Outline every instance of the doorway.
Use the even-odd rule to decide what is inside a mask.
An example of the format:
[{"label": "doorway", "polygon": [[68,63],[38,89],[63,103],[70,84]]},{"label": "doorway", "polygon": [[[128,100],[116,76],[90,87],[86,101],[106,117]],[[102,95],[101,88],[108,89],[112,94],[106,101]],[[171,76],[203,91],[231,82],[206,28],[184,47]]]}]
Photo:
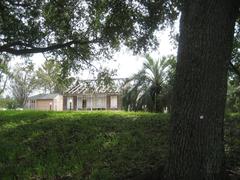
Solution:
[{"label": "doorway", "polygon": [[82,101],[82,109],[86,109],[87,105],[87,101],[88,100],[84,99]]}]

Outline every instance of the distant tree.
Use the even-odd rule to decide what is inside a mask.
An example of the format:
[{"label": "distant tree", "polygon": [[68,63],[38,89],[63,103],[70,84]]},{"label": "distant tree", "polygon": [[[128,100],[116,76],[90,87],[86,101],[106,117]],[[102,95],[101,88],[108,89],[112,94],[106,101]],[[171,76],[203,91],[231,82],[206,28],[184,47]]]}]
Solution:
[{"label": "distant tree", "polygon": [[11,73],[11,91],[13,96],[16,100],[19,106],[20,107],[24,107],[24,106],[26,103],[29,96],[37,86],[36,79],[36,75],[33,68],[34,68],[32,63],[28,62],[25,64],[17,64]]},{"label": "distant tree", "polygon": [[176,59],[172,56],[164,57],[155,61],[147,54],[146,59],[143,65],[143,68],[136,74],[129,78],[126,82],[127,86],[125,92],[124,90],[123,103],[125,110],[129,108],[134,111],[139,110],[145,110],[157,112],[162,111],[164,107],[167,107],[170,103],[166,103],[166,98],[163,97],[167,95],[171,89],[169,84],[172,80],[171,73],[174,73],[171,64]]},{"label": "distant tree", "polygon": [[51,60],[46,60],[44,64],[36,71],[37,79],[38,84],[39,88],[43,88],[44,92],[47,93],[63,93],[74,80],[74,78],[72,77],[68,77],[70,76],[68,72],[62,72],[63,70],[61,65],[60,62],[50,59]]},{"label": "distant tree", "polygon": [[3,93],[6,87],[7,83],[9,79],[9,69],[8,64],[9,60],[8,56],[2,55],[0,57],[0,96]]}]

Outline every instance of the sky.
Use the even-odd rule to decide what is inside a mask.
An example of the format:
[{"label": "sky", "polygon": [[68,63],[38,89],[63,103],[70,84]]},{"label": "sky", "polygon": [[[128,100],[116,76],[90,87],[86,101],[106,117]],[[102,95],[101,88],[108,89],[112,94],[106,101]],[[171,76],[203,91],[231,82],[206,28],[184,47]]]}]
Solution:
[{"label": "sky", "polygon": [[[117,69],[117,77],[121,78],[125,78],[130,76],[139,71],[142,67],[144,60],[145,60],[144,55],[133,55],[133,53],[127,47],[123,47],[120,51],[115,53],[112,60],[104,62],[100,62],[102,67],[105,67],[109,69]],[[161,58],[163,56],[172,55],[176,55],[176,50],[171,43],[170,36],[170,30],[169,28],[165,30],[157,33],[157,34],[159,45],[158,49],[154,51],[148,53],[155,59]],[[37,53],[39,54],[34,54],[31,58],[36,67],[36,68],[41,66],[44,63],[45,59],[41,53]],[[91,79],[93,78],[93,74],[87,70],[83,70],[85,71],[81,71],[76,75],[82,79]],[[14,66],[16,63],[24,61],[19,57],[13,57],[12,61],[11,62],[11,66]],[[100,65],[100,64],[93,64],[97,67],[101,66]]]}]

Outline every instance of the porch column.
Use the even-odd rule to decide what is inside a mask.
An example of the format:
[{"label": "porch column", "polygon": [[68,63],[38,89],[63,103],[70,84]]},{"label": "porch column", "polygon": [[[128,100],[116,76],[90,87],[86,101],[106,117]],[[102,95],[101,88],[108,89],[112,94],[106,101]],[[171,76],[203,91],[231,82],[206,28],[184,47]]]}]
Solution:
[{"label": "porch column", "polygon": [[91,94],[91,112],[93,109],[93,94]]}]

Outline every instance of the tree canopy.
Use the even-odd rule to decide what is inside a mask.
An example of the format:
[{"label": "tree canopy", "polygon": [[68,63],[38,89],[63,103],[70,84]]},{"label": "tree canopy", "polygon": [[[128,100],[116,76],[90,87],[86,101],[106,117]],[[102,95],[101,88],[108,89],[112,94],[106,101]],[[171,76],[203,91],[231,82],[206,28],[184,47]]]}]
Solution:
[{"label": "tree canopy", "polygon": [[176,20],[178,13],[176,6],[178,2],[168,0],[164,1],[160,0],[150,1],[135,0],[131,1],[125,0],[103,0],[97,1],[81,0],[49,0],[45,1],[39,0],[34,0],[30,1],[24,0],[15,1],[9,0],[4,0],[0,2],[0,53],[4,53],[16,55],[23,55],[37,53],[51,52],[51,54],[61,58],[62,60],[66,61],[65,66],[75,67],[79,62],[82,64],[88,60],[101,55],[108,55],[111,48],[118,48],[121,43],[123,43],[137,52],[145,50],[149,47],[153,47],[158,44],[154,33],[156,29],[162,28]]},{"label": "tree canopy", "polygon": [[[9,0],[2,0],[0,3],[0,53],[11,55],[23,55],[37,53],[45,53],[59,57],[60,61],[64,61],[63,65],[66,69],[77,68],[85,65],[89,65],[90,60],[96,60],[103,56],[108,56],[113,48],[119,48],[121,43],[126,45],[136,52],[140,52],[154,46],[155,48],[158,43],[155,34],[156,30],[161,29],[172,24],[177,18],[182,6],[182,2],[177,0],[150,0],[146,1],[140,0],[96,0],[92,1],[86,0],[78,1],[80,0],[49,0],[45,1],[39,0],[34,0],[30,1],[24,0],[15,1]],[[236,29],[239,33],[239,23]]]}]

